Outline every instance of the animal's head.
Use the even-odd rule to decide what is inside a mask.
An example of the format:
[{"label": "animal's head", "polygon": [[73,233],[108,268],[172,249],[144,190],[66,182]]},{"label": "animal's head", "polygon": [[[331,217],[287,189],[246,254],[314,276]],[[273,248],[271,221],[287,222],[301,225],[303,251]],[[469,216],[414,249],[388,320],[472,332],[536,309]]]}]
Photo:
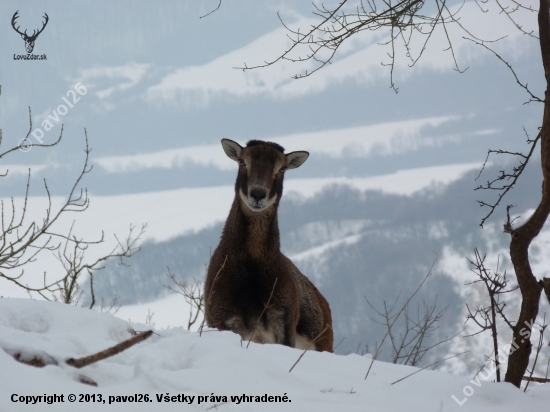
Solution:
[{"label": "animal's head", "polygon": [[305,151],[297,151],[286,154],[281,146],[275,143],[256,140],[250,140],[244,148],[234,141],[227,139],[222,139],[222,145],[227,156],[239,164],[239,169],[235,187],[236,193],[252,212],[260,212],[279,202],[282,195],[284,174],[286,170],[297,168],[307,160],[309,153]]},{"label": "animal's head", "polygon": [[32,53],[34,48],[35,42],[40,33],[44,30],[49,20],[48,14],[44,13],[44,18],[45,20],[41,29],[37,30],[33,30],[33,35],[28,35],[26,29],[24,32],[20,31],[20,26],[16,26],[16,21],[18,17],[18,11],[16,11],[13,16],[11,21],[13,29],[22,37],[25,42],[25,46],[28,53]]}]

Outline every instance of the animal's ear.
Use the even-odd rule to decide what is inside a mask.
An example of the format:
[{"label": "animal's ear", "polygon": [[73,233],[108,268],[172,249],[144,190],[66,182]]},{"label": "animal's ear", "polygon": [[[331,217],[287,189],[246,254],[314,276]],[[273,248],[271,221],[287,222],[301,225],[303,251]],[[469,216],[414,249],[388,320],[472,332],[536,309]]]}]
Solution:
[{"label": "animal's ear", "polygon": [[309,156],[309,152],[305,151],[297,151],[286,154],[287,164],[287,168],[290,169],[298,168],[300,166],[306,161]]},{"label": "animal's ear", "polygon": [[233,160],[238,162],[243,148],[236,142],[232,140],[228,139],[223,139],[221,140],[222,146],[227,156]]}]

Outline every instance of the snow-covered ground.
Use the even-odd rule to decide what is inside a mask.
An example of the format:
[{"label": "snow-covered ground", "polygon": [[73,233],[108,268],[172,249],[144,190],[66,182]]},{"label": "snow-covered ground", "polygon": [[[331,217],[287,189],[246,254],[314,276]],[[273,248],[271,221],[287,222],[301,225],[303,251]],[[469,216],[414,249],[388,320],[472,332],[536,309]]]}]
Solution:
[{"label": "snow-covered ground", "polygon": [[[144,303],[129,305],[121,305],[114,315],[118,318],[131,322],[146,322],[149,317],[149,324],[159,329],[164,329],[183,326],[187,329],[187,323],[190,316],[190,306],[180,294],[171,293],[161,298]],[[197,331],[204,319],[201,312],[190,330]],[[192,312],[194,317],[195,311]]]},{"label": "snow-covered ground", "polygon": [[[239,337],[231,332],[206,331],[201,335],[178,328],[158,330],[148,339],[119,354],[78,370],[65,364],[65,359],[84,357],[101,351],[132,337],[130,330],[148,330],[146,325],[129,323],[107,314],[62,304],[20,299],[2,298],[0,305],[0,411],[71,411],[76,409],[84,411],[194,410],[247,411],[400,411],[415,412],[464,410],[473,411],[545,411],[550,403],[550,385],[530,385],[527,394],[506,383],[495,384],[488,381],[494,377],[486,373],[487,380],[424,370],[399,382],[393,383],[419,369],[375,361],[368,379],[364,379],[372,357],[355,355],[341,356],[327,353],[307,352],[290,373],[290,369],[303,352],[279,345],[242,344]],[[58,364],[39,368],[17,362],[11,355],[17,353],[31,357],[52,357]],[[79,382],[80,374],[95,381],[98,387],[90,386]],[[47,404],[47,396],[62,395],[63,402]],[[263,395],[271,396],[284,402],[262,402]],[[69,401],[70,394],[77,396],[74,402]],[[166,402],[166,395],[175,401]]]}]

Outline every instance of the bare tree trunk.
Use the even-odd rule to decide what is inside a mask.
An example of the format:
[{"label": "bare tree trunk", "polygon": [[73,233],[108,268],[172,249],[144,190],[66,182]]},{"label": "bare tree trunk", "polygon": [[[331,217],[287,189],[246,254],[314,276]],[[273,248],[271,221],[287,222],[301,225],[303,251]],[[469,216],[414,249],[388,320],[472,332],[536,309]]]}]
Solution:
[{"label": "bare tree trunk", "polygon": [[543,177],[542,198],[535,212],[524,225],[511,231],[510,255],[514,267],[522,297],[521,311],[513,332],[513,346],[510,351],[510,355],[505,380],[519,387],[524,373],[527,368],[531,351],[530,327],[534,322],[538,313],[543,282],[538,282],[533,274],[529,261],[528,252],[529,245],[540,232],[545,223],[550,212],[550,105],[545,104],[550,101],[550,92],[547,87],[550,82],[550,29],[549,6],[550,0],[540,0],[540,5],[538,19],[541,52],[547,86],[545,97],[543,120],[540,133],[541,149],[541,165]]},{"label": "bare tree trunk", "polygon": [[545,292],[549,305],[550,303],[550,278],[543,278],[542,282],[543,288]]}]

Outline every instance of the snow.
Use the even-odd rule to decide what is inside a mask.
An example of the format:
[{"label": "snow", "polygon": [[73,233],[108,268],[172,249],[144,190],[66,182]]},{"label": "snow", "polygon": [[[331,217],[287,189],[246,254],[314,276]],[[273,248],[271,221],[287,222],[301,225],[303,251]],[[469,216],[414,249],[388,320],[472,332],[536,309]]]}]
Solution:
[{"label": "snow", "polygon": [[[488,297],[485,286],[480,282],[472,283],[479,279],[470,269],[472,268],[467,259],[475,260],[473,251],[466,251],[459,245],[448,244],[444,246],[436,268],[438,275],[450,277],[454,282],[454,290],[472,308],[480,306],[486,306]],[[517,282],[509,256],[509,245],[500,243],[496,240],[502,231],[501,223],[490,222],[485,224],[482,232],[484,249],[480,251],[482,255],[486,254],[485,265],[491,272],[497,269],[500,274],[507,273],[509,281],[509,289],[516,287]],[[530,261],[533,272],[538,279],[549,276],[550,248],[550,226],[546,225],[530,245],[529,252]],[[473,322],[467,322],[460,327],[464,329],[464,335],[472,335],[465,339],[453,339],[449,344],[451,353],[456,353],[474,347],[492,347],[492,338],[490,333],[479,333],[479,327]],[[457,359],[444,365],[441,369],[451,373],[460,374],[472,367],[477,368],[485,362],[486,356],[480,352],[475,352],[467,359]],[[501,318],[497,318],[497,325],[499,337],[499,342],[509,342],[512,337],[512,331]],[[522,299],[516,298],[510,297],[506,299],[506,313],[519,314]],[[543,293],[540,300],[539,314],[536,323],[538,325],[542,324],[544,315],[548,318],[549,305]],[[547,361],[537,364],[535,375],[544,377],[547,372]],[[529,209],[520,213],[521,218],[516,221],[518,226],[524,223],[533,213],[535,209]],[[534,344],[538,341],[541,329],[537,326],[532,329],[531,339]],[[468,309],[464,305],[461,310],[461,318],[466,319]],[[502,369],[507,370],[507,359],[503,359]],[[542,349],[541,354],[545,354],[546,343]],[[500,353],[505,348],[500,347]]]},{"label": "snow", "polygon": [[289,257],[291,260],[296,261],[314,258],[321,259],[328,249],[332,248],[337,247],[344,244],[348,245],[356,243],[361,239],[362,235],[358,234],[331,241],[324,244],[290,256]]},{"label": "snow", "polygon": [[[430,136],[430,130],[446,123],[460,120],[459,116],[441,116],[374,124],[367,126],[310,132],[265,138],[263,139],[278,143],[285,147],[287,153],[296,150],[306,150],[315,155],[322,155],[334,158],[361,158],[399,154],[420,150],[421,148],[440,146],[448,142],[456,142],[461,140],[459,135]],[[226,171],[234,170],[236,164],[229,159],[221,149],[220,143],[212,145],[199,145],[140,154],[101,157],[93,160],[103,169],[109,173],[125,173],[151,169],[166,169],[181,168],[189,164],[194,164]],[[245,145],[244,141],[238,143]]]},{"label": "snow", "polygon": [[[100,240],[104,228],[105,243],[89,249],[87,255],[90,259],[101,256],[110,251],[116,246],[115,233],[120,239],[127,236],[130,225],[135,225],[137,231],[142,223],[147,223],[147,229],[141,241],[166,241],[182,234],[200,230],[226,219],[234,196],[234,187],[230,185],[210,187],[191,188],[110,196],[97,196],[90,193],[90,207],[75,221],[73,233],[82,238],[89,240]],[[285,193],[282,200],[298,202],[306,200],[335,184],[344,184],[359,190],[379,190],[385,193],[409,195],[435,185],[446,184],[458,179],[470,170],[479,170],[480,163],[465,163],[403,170],[385,175],[352,178],[338,177],[294,179],[289,176],[285,181]],[[25,275],[26,282],[31,285],[42,285],[44,271],[52,280],[62,267],[53,254],[42,253],[37,261],[31,262],[26,266]],[[47,197],[29,197],[26,221],[42,221],[47,207]],[[165,304],[162,300],[128,313],[128,317],[134,319],[139,313],[140,319],[144,319],[149,309],[166,313]],[[1,280],[2,290],[0,295],[15,297],[27,296],[24,291],[12,283]],[[76,217],[74,213],[68,213],[51,229],[58,233],[68,233],[70,227]],[[52,197],[52,210],[58,210],[64,202],[64,197]],[[16,215],[19,216],[23,198],[15,198]],[[171,317],[161,325],[177,326],[183,323],[172,323]]]},{"label": "snow", "polygon": [[[148,339],[114,356],[78,370],[65,364],[64,360],[94,354],[132,337],[130,330],[148,330],[145,325],[129,323],[107,314],[58,303],[20,299],[0,298],[0,411],[71,411],[77,406],[81,411],[119,411],[182,410],[214,410],[214,405],[221,403],[210,400],[210,395],[227,396],[229,403],[218,405],[216,411],[336,411],[445,411],[462,410],[453,396],[469,411],[487,411],[546,410],[550,401],[550,385],[530,385],[527,394],[507,383],[495,384],[482,379],[473,380],[469,377],[424,370],[396,384],[391,383],[419,370],[412,367],[375,362],[368,378],[364,378],[372,357],[355,355],[341,356],[328,353],[307,352],[290,374],[289,370],[303,352],[280,345],[241,344],[239,336],[230,332],[206,331],[201,335],[178,328],[158,330]],[[13,360],[12,353],[20,353],[24,356],[47,354],[59,363],[41,368],[26,365]],[[288,396],[288,403],[251,402],[232,403],[230,396]],[[13,395],[24,402],[24,396],[63,395],[64,402],[49,404],[42,402],[30,406],[20,402],[12,402]],[[149,403],[121,402],[109,405],[109,397],[148,395]],[[192,404],[158,402],[156,395],[195,397]],[[106,403],[78,402],[79,397],[86,394],[100,396]],[[77,380],[81,374],[97,382],[97,387],[82,384]],[[68,402],[69,393],[78,396],[75,404]],[[198,405],[198,396],[206,397]]]},{"label": "snow", "polygon": [[[285,60],[261,70],[242,71],[233,69],[243,67],[243,61],[250,67],[275,59],[291,45],[286,27],[281,26],[244,46],[216,58],[202,65],[175,68],[143,93],[143,99],[152,105],[170,104],[179,100],[187,106],[205,107],[213,102],[229,95],[241,98],[251,96],[265,96],[275,99],[295,99],[309,94],[318,93],[347,80],[354,80],[365,85],[388,81],[390,60],[387,54],[391,51],[387,34],[379,30],[365,30],[351,42],[344,42],[332,62],[313,76],[304,78],[297,82],[292,79],[295,74],[309,72],[320,65],[313,60],[302,61],[298,66]],[[449,72],[455,69],[453,54],[462,70],[474,62],[479,63],[492,57],[465,37],[474,37],[490,41],[501,39],[495,46],[497,52],[505,49],[515,62],[521,58],[529,47],[528,37],[518,30],[510,30],[511,22],[504,18],[496,5],[485,2],[482,9],[492,9],[489,13],[480,13],[479,6],[474,0],[449,6],[453,13],[457,13],[458,19],[465,22],[467,32],[457,24],[448,23],[444,28],[439,25],[425,46],[426,36],[412,36],[410,55],[411,59],[406,58],[404,53],[396,52],[396,56],[393,79],[399,83],[419,72]],[[537,32],[536,13],[520,11],[515,18],[526,32]],[[313,24],[319,24],[318,19],[300,17],[294,21],[285,20],[293,30],[309,28]],[[310,52],[308,45],[296,48],[291,58],[302,58]],[[414,70],[408,70],[413,61],[422,51],[422,57],[414,65]],[[448,38],[452,39],[453,51],[449,50]],[[395,47],[402,48],[402,43],[398,42]],[[503,2],[504,6],[514,7]]]},{"label": "snow", "polygon": [[288,193],[295,192],[306,198],[313,196],[329,186],[335,184],[343,184],[362,191],[371,190],[377,190],[387,194],[409,195],[430,187],[434,185],[447,184],[459,179],[466,173],[472,170],[479,170],[481,163],[464,163],[462,164],[455,164],[403,170],[399,170],[394,173],[363,178],[352,178],[342,177],[326,178],[292,179],[285,180],[285,189],[288,197],[296,195],[288,195]]},{"label": "snow", "polygon": [[[112,233],[123,235],[127,233],[130,224],[138,226],[142,223],[148,223],[145,239],[164,241],[187,232],[200,230],[226,219],[234,194],[234,185],[190,188],[109,196],[101,196],[90,194],[90,205],[83,216],[79,216],[75,228],[77,235],[98,238],[101,234],[101,228],[109,228],[106,238]],[[345,184],[362,191],[369,190],[379,190],[384,193],[409,195],[437,184],[447,184],[460,178],[468,171],[480,169],[481,163],[461,163],[448,165],[399,170],[394,173],[369,177],[333,177],[293,179],[290,174],[284,181],[285,191],[284,199],[289,198],[306,200],[334,184]],[[29,221],[42,219],[47,207],[47,197],[29,197],[27,217]],[[68,228],[75,218],[75,214],[67,214],[62,228],[57,229],[60,234]],[[60,207],[65,198],[56,196],[52,197],[53,211]],[[23,198],[15,198],[16,205],[22,205]]]},{"label": "snow", "polygon": [[135,86],[144,79],[145,75],[152,69],[151,64],[140,64],[133,61],[121,66],[99,67],[88,68],[79,70],[79,76],[73,80],[75,84],[79,82],[86,85],[91,88],[96,88],[98,85],[98,80],[107,79],[111,86],[95,92],[96,96],[100,99],[105,99],[110,97],[113,93],[123,91],[131,88]]},{"label": "snow", "polygon": [[[190,307],[185,301],[182,295],[171,293],[158,299],[144,303],[120,306],[115,316],[121,319],[133,322],[144,322],[151,315],[151,325],[160,329],[166,329],[172,327],[184,326],[187,327],[187,323]],[[192,327],[192,330],[197,331],[202,322],[203,318],[201,313]]]}]

